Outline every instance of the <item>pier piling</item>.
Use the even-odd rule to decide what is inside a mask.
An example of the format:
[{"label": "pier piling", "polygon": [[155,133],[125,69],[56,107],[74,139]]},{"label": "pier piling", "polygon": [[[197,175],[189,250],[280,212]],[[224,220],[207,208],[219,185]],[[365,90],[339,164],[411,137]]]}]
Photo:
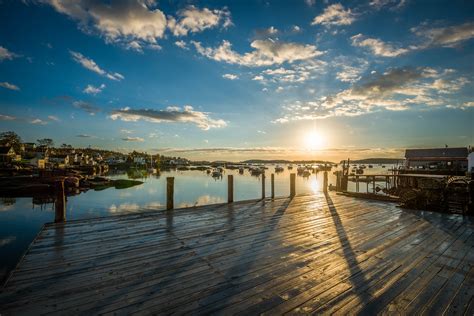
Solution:
[{"label": "pier piling", "polygon": [[55,222],[57,223],[66,221],[66,200],[64,186],[64,182],[63,180],[55,182],[55,187],[56,196],[55,203]]},{"label": "pier piling", "polygon": [[274,175],[272,172],[271,177],[271,198],[274,199],[275,197],[275,192],[274,179]]},{"label": "pier piling", "polygon": [[290,176],[290,197],[294,197],[296,194],[295,185],[296,179],[296,175],[295,173],[291,173]]},{"label": "pier piling", "polygon": [[233,175],[228,175],[228,203],[232,203],[233,201],[234,188],[233,183]]},{"label": "pier piling", "polygon": [[166,178],[167,182],[167,189],[166,208],[168,210],[170,210],[174,208],[174,177],[168,177]]},{"label": "pier piling", "polygon": [[265,172],[263,172],[262,175],[262,199],[265,199],[265,181],[266,177],[265,176]]},{"label": "pier piling", "polygon": [[328,191],[328,172],[326,171],[324,171],[323,182],[323,192],[327,193]]}]

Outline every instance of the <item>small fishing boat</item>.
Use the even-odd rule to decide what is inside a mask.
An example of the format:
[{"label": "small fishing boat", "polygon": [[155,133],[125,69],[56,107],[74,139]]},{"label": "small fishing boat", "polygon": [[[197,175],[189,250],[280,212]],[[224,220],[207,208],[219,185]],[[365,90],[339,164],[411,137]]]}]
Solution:
[{"label": "small fishing boat", "polygon": [[356,170],[356,174],[363,174],[364,172],[363,168],[360,168]]},{"label": "small fishing boat", "polygon": [[281,166],[277,165],[276,167],[275,165],[275,172],[283,172],[284,170],[285,169]]},{"label": "small fishing boat", "polygon": [[369,163],[368,168],[373,168],[373,165],[370,165]]},{"label": "small fishing boat", "polygon": [[311,174],[312,173],[308,170],[306,168],[303,172],[303,177],[309,177]]},{"label": "small fishing boat", "polygon": [[257,176],[263,173],[263,169],[257,167],[255,168],[250,169],[251,176],[252,175]]},{"label": "small fishing boat", "polygon": [[212,173],[212,177],[217,178],[218,178],[222,177],[222,173],[219,169],[218,167],[217,169],[213,170]]},{"label": "small fishing boat", "polygon": [[244,172],[244,167],[239,167],[239,174],[243,174]]},{"label": "small fishing boat", "polygon": [[297,168],[297,172],[298,174],[302,174],[306,169],[306,168],[302,166],[298,166]]},{"label": "small fishing boat", "polygon": [[291,165],[288,165],[287,169],[288,167],[288,170],[292,170],[293,169],[293,165],[289,164]]}]

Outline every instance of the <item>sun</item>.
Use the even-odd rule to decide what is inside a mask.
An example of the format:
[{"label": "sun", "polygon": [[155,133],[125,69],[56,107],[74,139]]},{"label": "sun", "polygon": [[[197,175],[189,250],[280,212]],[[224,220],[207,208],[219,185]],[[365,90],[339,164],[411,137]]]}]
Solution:
[{"label": "sun", "polygon": [[304,140],[305,148],[309,150],[317,150],[321,149],[325,146],[326,142],[326,141],[322,134],[312,131],[313,132],[309,132],[305,135]]}]

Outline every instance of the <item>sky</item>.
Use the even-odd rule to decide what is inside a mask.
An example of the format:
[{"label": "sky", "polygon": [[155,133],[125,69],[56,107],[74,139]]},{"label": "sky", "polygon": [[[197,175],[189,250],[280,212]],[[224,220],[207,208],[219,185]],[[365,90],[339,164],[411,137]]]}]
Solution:
[{"label": "sky", "polygon": [[400,0],[336,1],[311,0],[273,1],[162,1],[144,0],[126,1],[60,0],[4,1],[0,2],[0,131],[15,131],[26,141],[33,142],[40,138],[52,138],[57,146],[64,143],[79,147],[91,146],[126,152],[134,150],[186,157],[197,160],[292,159],[326,159],[335,161],[346,158],[403,157],[405,148],[425,147],[468,146],[474,143],[474,1],[422,1]]}]

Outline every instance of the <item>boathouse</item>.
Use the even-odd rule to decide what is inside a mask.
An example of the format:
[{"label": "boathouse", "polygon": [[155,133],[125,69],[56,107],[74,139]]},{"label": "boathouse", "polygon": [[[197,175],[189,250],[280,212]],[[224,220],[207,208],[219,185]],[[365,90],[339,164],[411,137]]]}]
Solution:
[{"label": "boathouse", "polygon": [[468,149],[465,147],[456,147],[451,148],[447,147],[445,148],[415,149],[407,149],[405,153],[405,167],[409,169],[440,170],[467,171],[468,163]]}]

